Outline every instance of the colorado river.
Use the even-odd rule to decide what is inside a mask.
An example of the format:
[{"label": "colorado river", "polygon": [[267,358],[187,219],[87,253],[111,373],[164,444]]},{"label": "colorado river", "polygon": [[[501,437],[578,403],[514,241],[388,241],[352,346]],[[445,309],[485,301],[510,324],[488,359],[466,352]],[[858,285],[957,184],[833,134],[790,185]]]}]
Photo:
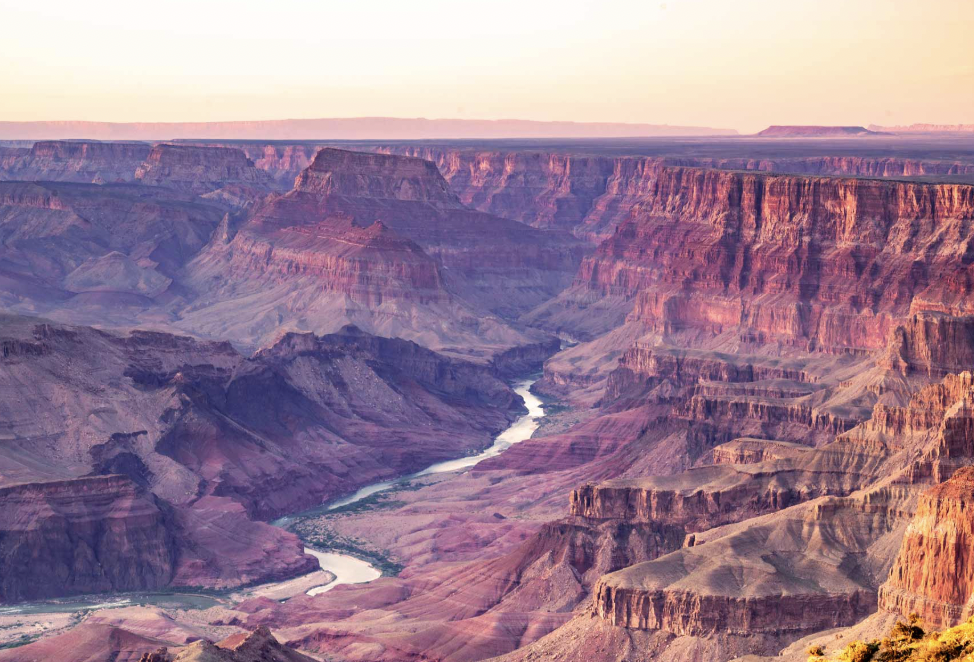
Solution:
[{"label": "colorado river", "polygon": [[[324,513],[355,503],[375,494],[391,489],[423,476],[456,471],[471,467],[485,459],[496,456],[514,444],[530,438],[540,424],[544,411],[541,401],[529,391],[536,379],[518,381],[514,389],[524,400],[528,412],[497,436],[490,447],[475,455],[437,463],[415,473],[393,480],[376,483],[362,488],[352,494],[311,510],[289,517],[284,517],[271,523],[278,526],[286,526],[296,517],[317,513]],[[80,596],[66,599],[7,605],[0,608],[0,616],[20,614],[69,613],[86,610],[141,605],[155,605],[165,607],[187,609],[205,609],[225,602],[226,598],[218,593],[144,592],[134,592],[105,596]],[[339,585],[371,582],[381,576],[381,572],[366,561],[350,555],[305,548],[305,552],[317,558],[321,568],[334,574],[335,579],[327,584],[316,586],[306,591],[310,596],[323,593]]]},{"label": "colorado river", "polygon": [[[517,383],[514,389],[523,399],[528,411],[497,436],[491,446],[475,455],[437,463],[417,472],[393,480],[376,483],[361,488],[349,496],[338,499],[310,512],[325,513],[357,502],[376,494],[406,483],[419,477],[456,471],[471,467],[488,458],[497,456],[514,444],[530,438],[537,429],[544,414],[543,403],[529,390],[537,379],[528,379]],[[365,561],[346,554],[320,552],[306,547],[305,552],[317,557],[321,568],[334,574],[336,578],[328,584],[310,589],[307,593],[312,596],[322,593],[342,584],[366,583],[378,578],[382,574]],[[285,525],[290,518],[283,518],[274,524]]]}]

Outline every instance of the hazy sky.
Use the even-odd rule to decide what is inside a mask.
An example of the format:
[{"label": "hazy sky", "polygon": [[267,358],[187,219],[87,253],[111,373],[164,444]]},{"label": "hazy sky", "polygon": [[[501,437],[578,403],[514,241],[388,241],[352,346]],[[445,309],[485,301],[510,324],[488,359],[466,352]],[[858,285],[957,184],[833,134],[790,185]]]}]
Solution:
[{"label": "hazy sky", "polygon": [[644,122],[714,126],[753,131],[770,124],[974,123],[974,0],[668,0],[664,2],[547,0],[30,0],[0,0],[0,120],[194,121],[372,116]]}]

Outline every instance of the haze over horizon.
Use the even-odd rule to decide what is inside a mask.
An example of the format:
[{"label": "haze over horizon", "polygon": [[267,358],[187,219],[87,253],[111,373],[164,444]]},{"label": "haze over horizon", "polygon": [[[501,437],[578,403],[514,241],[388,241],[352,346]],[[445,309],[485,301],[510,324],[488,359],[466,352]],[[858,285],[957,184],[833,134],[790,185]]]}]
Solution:
[{"label": "haze over horizon", "polygon": [[761,0],[636,2],[497,2],[490,10],[435,0],[416,6],[378,0],[365,3],[312,3],[282,0],[271,13],[255,2],[214,1],[201,5],[179,0],[158,7],[110,0],[81,4],[60,1],[31,5],[0,0],[6,28],[0,55],[15,66],[0,68],[0,85],[6,92],[0,121],[214,122],[351,117],[379,117],[644,123],[729,128],[750,134],[773,124],[849,125],[974,122],[974,58],[967,40],[974,22],[974,2],[936,0],[920,7],[905,0],[875,0],[774,3]]}]

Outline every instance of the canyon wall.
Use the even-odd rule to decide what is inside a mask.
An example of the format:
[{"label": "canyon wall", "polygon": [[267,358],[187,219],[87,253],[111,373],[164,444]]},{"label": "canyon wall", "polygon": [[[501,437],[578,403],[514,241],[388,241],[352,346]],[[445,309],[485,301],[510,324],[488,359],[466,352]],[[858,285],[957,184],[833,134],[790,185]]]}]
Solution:
[{"label": "canyon wall", "polygon": [[891,157],[829,156],[710,157],[696,156],[598,156],[539,148],[510,151],[443,146],[398,146],[374,147],[380,151],[419,157],[434,162],[463,202],[477,209],[539,227],[556,228],[567,230],[596,243],[611,236],[615,227],[627,219],[634,206],[652,196],[654,183],[663,168],[681,166],[725,170],[738,170],[818,176],[843,176],[877,178],[940,177],[974,177],[974,163],[967,159],[934,159]]},{"label": "canyon wall", "polygon": [[124,476],[107,475],[48,482],[25,483],[0,488],[0,566],[4,569],[0,583],[0,601],[12,602],[82,593],[162,589],[171,581],[176,563],[177,543],[164,509],[151,495]]},{"label": "canyon wall", "polygon": [[[914,311],[930,310],[959,315],[970,314],[965,253],[974,211],[974,187],[966,186],[761,175],[666,167],[656,181],[653,193],[582,266],[576,282],[590,289],[636,300],[630,319],[638,319],[665,336],[691,332],[714,336],[734,329],[744,341],[756,343],[779,342],[802,349],[837,352],[879,349],[898,322]],[[956,251],[938,250],[945,237],[950,237]]]}]

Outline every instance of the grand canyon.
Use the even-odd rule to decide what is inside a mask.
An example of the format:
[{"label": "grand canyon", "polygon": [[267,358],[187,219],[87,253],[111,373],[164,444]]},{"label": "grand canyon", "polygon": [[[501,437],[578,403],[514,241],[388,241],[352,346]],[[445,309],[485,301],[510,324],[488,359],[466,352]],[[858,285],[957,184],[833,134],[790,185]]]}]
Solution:
[{"label": "grand canyon", "polygon": [[974,71],[970,66],[974,5],[944,0],[919,8],[905,2],[735,3],[472,3],[232,3],[5,3],[0,118],[0,662],[924,662],[974,659]]},{"label": "grand canyon", "polygon": [[0,660],[326,659],[331,660],[663,660],[800,659],[822,641],[827,655],[916,613],[927,628],[950,628],[971,616],[974,399],[974,141],[960,134],[808,136],[802,136],[466,143],[282,141],[42,141],[4,146],[0,202],[2,296],[0,618],[6,632]]}]

